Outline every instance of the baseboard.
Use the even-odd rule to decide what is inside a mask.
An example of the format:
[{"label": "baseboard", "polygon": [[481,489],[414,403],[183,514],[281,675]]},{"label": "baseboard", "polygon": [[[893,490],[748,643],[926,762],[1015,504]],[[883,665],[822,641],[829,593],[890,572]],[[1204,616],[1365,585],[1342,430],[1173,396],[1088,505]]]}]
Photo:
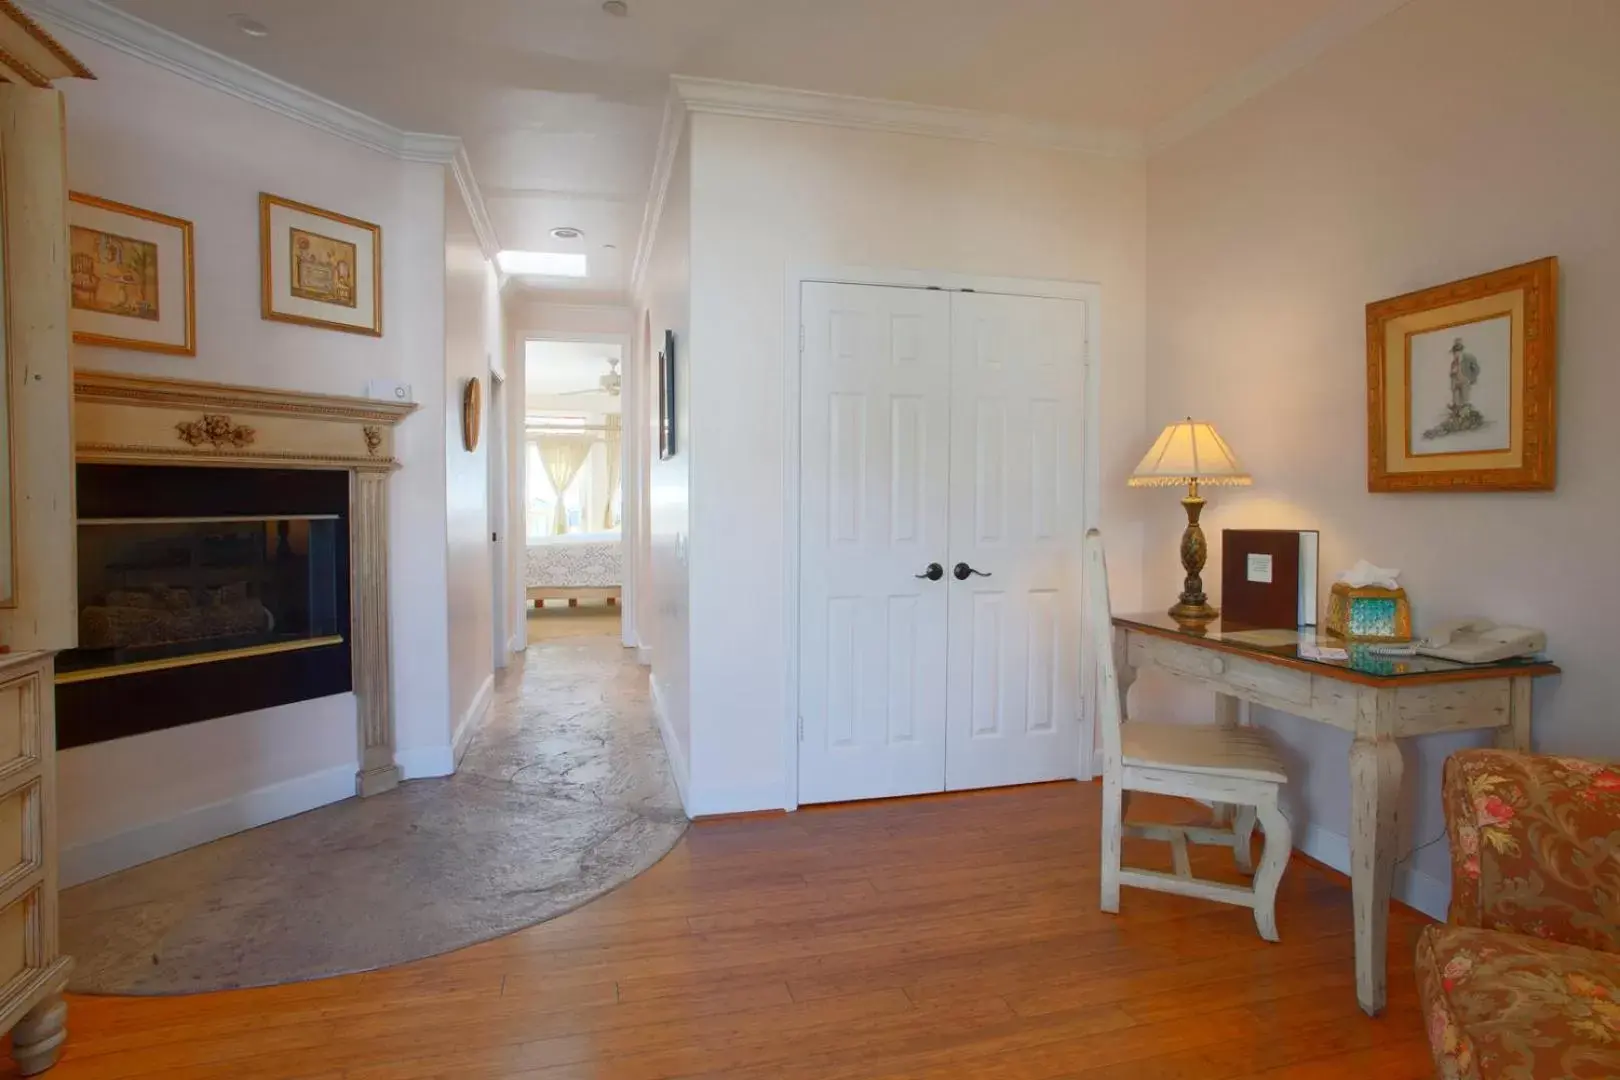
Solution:
[{"label": "baseboard", "polygon": [[455,772],[457,756],[452,744],[414,747],[396,750],[395,760],[401,771],[401,778],[405,780],[450,776]]},{"label": "baseboard", "polygon": [[63,889],[246,830],[355,796],[357,763],[349,763],[263,787],[239,796],[190,810],[176,817],[137,827],[109,837],[65,848],[61,851],[60,884]]},{"label": "baseboard", "polygon": [[644,644],[640,644],[636,648],[638,663],[645,667],[651,667],[652,663],[652,651],[651,647]]},{"label": "baseboard", "polygon": [[[1450,896],[1450,884],[1410,867],[1398,866],[1391,891],[1394,898],[1427,915],[1441,921],[1445,919]],[[1313,824],[1306,829],[1296,845],[1297,849],[1308,856],[1338,871],[1348,874],[1350,865],[1349,842],[1347,838]]]},{"label": "baseboard", "polygon": [[464,755],[472,737],[483,722],[492,704],[494,688],[494,674],[490,673],[482,684],[471,703],[460,719],[452,740],[453,764],[458,767]]},{"label": "baseboard", "polygon": [[663,693],[656,675],[649,675],[650,695],[654,712],[682,805],[689,818],[693,816],[688,794],[689,775],[687,758],[682,747],[671,726]]},{"label": "baseboard", "polygon": [[779,784],[755,789],[742,788],[718,791],[698,791],[686,804],[688,816],[693,819],[765,813],[783,810],[783,790]]},{"label": "baseboard", "polygon": [[515,633],[510,639],[508,645],[509,651],[513,654],[518,654],[524,652],[527,646],[526,629],[525,632]]}]

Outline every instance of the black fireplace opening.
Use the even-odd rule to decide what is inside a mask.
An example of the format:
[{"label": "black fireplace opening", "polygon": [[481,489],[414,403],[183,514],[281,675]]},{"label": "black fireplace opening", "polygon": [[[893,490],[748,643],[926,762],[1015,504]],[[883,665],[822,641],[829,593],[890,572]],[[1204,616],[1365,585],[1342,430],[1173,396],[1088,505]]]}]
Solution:
[{"label": "black fireplace opening", "polygon": [[350,691],[352,687],[350,615],[349,479],[346,471],[85,464],[77,466],[78,647],[57,657],[57,742],[68,748]]}]

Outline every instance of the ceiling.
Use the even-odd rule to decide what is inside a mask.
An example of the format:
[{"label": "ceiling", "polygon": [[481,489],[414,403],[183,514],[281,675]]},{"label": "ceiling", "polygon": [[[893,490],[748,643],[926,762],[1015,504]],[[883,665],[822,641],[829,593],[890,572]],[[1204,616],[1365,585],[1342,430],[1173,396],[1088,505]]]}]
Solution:
[{"label": "ceiling", "polygon": [[[1021,116],[1064,125],[1146,136],[1207,103],[1343,21],[1348,8],[1391,7],[1391,0],[829,0],[629,0],[629,17],[609,16],[595,0],[125,0],[110,0],[113,7],[401,129],[461,136],[502,247],[586,252],[591,276],[575,282],[545,281],[544,288],[620,295],[627,288],[671,73]],[[231,21],[232,12],[263,22],[269,36],[249,38]],[[552,241],[547,232],[558,225],[583,229],[581,241]]]},{"label": "ceiling", "polygon": [[[579,392],[598,390],[601,377],[609,372],[608,358],[620,359],[622,350],[618,344],[530,340],[525,343],[525,400],[531,409],[578,408],[581,413],[619,412],[620,398],[611,395]],[[557,401],[557,395],[570,394],[566,401]]]}]

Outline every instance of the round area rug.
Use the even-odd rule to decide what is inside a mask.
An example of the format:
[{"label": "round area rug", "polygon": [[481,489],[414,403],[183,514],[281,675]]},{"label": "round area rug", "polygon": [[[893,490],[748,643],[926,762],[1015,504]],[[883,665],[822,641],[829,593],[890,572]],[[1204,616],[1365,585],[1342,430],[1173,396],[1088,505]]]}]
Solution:
[{"label": "round area rug", "polygon": [[464,947],[564,913],[634,877],[670,851],[687,827],[648,701],[646,675],[611,636],[537,644],[498,678],[494,705],[452,778],[413,781],[369,800],[352,799],[244,832],[68,890],[62,896],[62,946],[77,962],[69,989],[80,992],[134,995],[176,994],[276,984],[380,968]]}]

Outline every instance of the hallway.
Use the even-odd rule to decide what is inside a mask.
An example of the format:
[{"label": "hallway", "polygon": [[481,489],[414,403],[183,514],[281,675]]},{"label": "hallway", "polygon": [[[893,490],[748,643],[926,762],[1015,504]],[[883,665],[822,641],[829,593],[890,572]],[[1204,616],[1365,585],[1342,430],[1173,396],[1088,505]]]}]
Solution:
[{"label": "hallway", "polygon": [[687,828],[648,701],[645,673],[611,636],[593,635],[534,644],[498,677],[493,708],[451,778],[413,782],[375,798],[349,800],[236,835],[68,890],[63,895],[62,940],[78,961],[71,988],[96,993],[167,994],[284,983],[387,966],[460,948],[561,914],[639,874],[668,852]]}]

